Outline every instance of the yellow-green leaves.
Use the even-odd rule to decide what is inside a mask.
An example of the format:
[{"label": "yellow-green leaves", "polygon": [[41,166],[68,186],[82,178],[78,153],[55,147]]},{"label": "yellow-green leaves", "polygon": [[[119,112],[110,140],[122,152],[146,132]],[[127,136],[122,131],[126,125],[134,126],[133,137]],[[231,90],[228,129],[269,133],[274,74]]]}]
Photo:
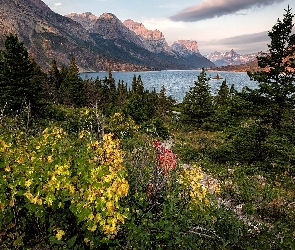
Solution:
[{"label": "yellow-green leaves", "polygon": [[5,216],[10,212],[9,208],[27,209],[29,214],[33,214],[43,220],[54,214],[55,220],[51,221],[52,235],[59,241],[69,237],[66,232],[67,224],[62,225],[58,218],[60,212],[60,220],[71,214],[76,217],[77,225],[81,224],[90,234],[99,231],[109,237],[116,234],[127,216],[127,208],[121,207],[120,199],[128,194],[129,186],[125,178],[127,173],[123,165],[122,153],[118,148],[119,140],[113,140],[112,135],[106,134],[101,142],[94,140],[88,131],[83,130],[78,138],[67,134],[60,127],[46,128],[41,135],[25,139],[17,135],[16,144],[11,143],[0,134],[0,147],[1,177],[0,209],[1,217]]}]

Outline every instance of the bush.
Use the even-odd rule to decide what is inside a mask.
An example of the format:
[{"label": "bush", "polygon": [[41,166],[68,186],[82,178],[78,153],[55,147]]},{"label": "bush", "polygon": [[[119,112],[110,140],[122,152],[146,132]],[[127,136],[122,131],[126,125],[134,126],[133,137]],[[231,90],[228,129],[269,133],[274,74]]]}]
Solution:
[{"label": "bush", "polygon": [[110,134],[105,136],[102,142],[95,141],[88,131],[82,130],[78,138],[69,135],[58,127],[45,129],[41,135],[27,138],[24,133],[4,134],[0,135],[0,188],[0,214],[1,248],[5,246],[9,248],[30,247],[37,245],[57,245],[69,248],[74,246],[82,248],[100,245],[115,237],[128,215],[128,208],[120,206],[120,200],[127,195],[129,187],[126,177],[126,172],[122,164],[122,152],[117,148],[118,142],[112,139]]}]

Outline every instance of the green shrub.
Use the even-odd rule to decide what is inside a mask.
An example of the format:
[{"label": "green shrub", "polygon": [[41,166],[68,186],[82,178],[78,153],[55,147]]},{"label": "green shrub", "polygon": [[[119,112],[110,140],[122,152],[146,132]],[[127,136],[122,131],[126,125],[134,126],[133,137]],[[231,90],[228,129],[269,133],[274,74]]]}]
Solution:
[{"label": "green shrub", "polygon": [[112,140],[111,135],[106,135],[102,142],[95,141],[88,131],[82,130],[79,137],[69,135],[59,128],[55,127],[44,130],[40,136],[28,137],[22,132],[14,134],[2,134],[0,140],[0,214],[1,248],[6,246],[10,248],[31,247],[38,245],[45,245],[58,246],[70,248],[74,246],[82,248],[101,245],[115,236],[128,215],[128,208],[120,206],[120,200],[127,195],[129,187],[126,177],[126,172],[122,164],[122,153],[117,147],[119,142]]}]

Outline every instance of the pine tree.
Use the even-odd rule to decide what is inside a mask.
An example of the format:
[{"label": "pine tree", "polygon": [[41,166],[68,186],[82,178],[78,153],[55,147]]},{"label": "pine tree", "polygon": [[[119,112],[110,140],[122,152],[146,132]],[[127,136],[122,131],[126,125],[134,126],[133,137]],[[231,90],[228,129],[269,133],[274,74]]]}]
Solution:
[{"label": "pine tree", "polygon": [[55,59],[53,59],[51,63],[50,70],[49,68],[48,75],[48,90],[51,101],[58,103],[59,101],[59,91],[62,81],[62,77],[60,72],[57,66],[57,63]]},{"label": "pine tree", "polygon": [[143,95],[144,91],[144,88],[142,80],[140,74],[136,79],[136,76],[134,75],[132,83],[132,90],[131,90],[133,94]]},{"label": "pine tree", "polygon": [[293,15],[290,10],[289,5],[282,21],[278,19],[277,23],[273,27],[271,31],[267,34],[271,38],[271,42],[268,46],[270,51],[266,55],[258,57],[258,65],[266,71],[248,72],[251,79],[259,82],[259,87],[258,92],[265,100],[264,107],[266,108],[264,115],[270,118],[270,121],[273,127],[279,127],[284,115],[288,112],[288,109],[292,108],[295,103],[295,46],[295,34],[292,34],[293,22],[294,13]]},{"label": "pine tree", "polygon": [[222,83],[218,92],[214,99],[215,99],[215,104],[218,106],[223,106],[227,104],[229,100],[230,94],[230,92],[226,82],[226,80],[225,79]]},{"label": "pine tree", "polygon": [[164,119],[165,119],[166,115],[167,110],[168,111],[170,103],[169,102],[166,95],[166,90],[164,85],[163,85],[158,95],[158,103],[157,112],[160,117]]},{"label": "pine tree", "polygon": [[71,105],[75,107],[81,107],[85,106],[86,102],[86,96],[85,87],[84,83],[79,74],[79,69],[74,58],[72,58],[68,69],[67,74],[61,86],[61,88],[62,102],[63,103],[67,105]]},{"label": "pine tree", "polygon": [[[36,111],[38,110],[38,106],[40,99],[42,99],[40,91],[41,90],[40,85],[36,82],[36,78],[38,75],[41,76],[41,69],[36,71],[36,65],[29,56],[28,52],[23,43],[19,41],[18,36],[11,34],[7,35],[4,43],[5,47],[5,50],[1,52],[0,73],[0,102],[2,106],[6,105],[9,110],[14,111],[20,110],[24,106],[30,106]],[[32,80],[33,76],[35,78]]]},{"label": "pine tree", "polygon": [[205,122],[207,121],[209,117],[213,114],[214,110],[213,105],[213,99],[210,92],[210,88],[208,83],[211,78],[208,78],[204,69],[202,71],[198,77],[198,81],[195,81],[193,87],[191,87],[189,92],[187,92],[183,100],[182,120],[185,122],[188,122],[195,125],[199,127]]}]

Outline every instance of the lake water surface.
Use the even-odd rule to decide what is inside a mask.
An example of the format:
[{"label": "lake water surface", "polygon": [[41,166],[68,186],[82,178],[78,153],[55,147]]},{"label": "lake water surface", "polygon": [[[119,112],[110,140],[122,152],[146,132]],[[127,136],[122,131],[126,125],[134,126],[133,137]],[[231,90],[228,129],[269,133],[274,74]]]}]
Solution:
[{"label": "lake water surface", "polygon": [[[144,85],[145,89],[152,90],[155,88],[158,93],[164,84],[167,96],[171,96],[175,99],[180,102],[184,99],[185,93],[189,91],[190,87],[194,85],[194,81],[197,81],[197,77],[201,71],[199,70],[169,70],[167,71],[158,71],[136,72],[112,72],[113,77],[116,81],[123,80],[129,86],[131,86],[132,80],[134,75],[140,75]],[[211,88],[212,93],[215,94],[218,90],[223,80],[227,80],[226,81],[229,87],[234,84],[236,90],[240,91],[245,85],[252,89],[257,87],[257,82],[251,81],[247,74],[243,72],[233,72],[207,71],[207,76],[211,77],[209,84]],[[81,73],[81,77],[84,79],[87,78],[91,78],[95,79],[97,78],[102,79],[108,76],[108,72],[96,72],[94,73]],[[217,80],[212,78],[218,74],[222,79]]]}]

